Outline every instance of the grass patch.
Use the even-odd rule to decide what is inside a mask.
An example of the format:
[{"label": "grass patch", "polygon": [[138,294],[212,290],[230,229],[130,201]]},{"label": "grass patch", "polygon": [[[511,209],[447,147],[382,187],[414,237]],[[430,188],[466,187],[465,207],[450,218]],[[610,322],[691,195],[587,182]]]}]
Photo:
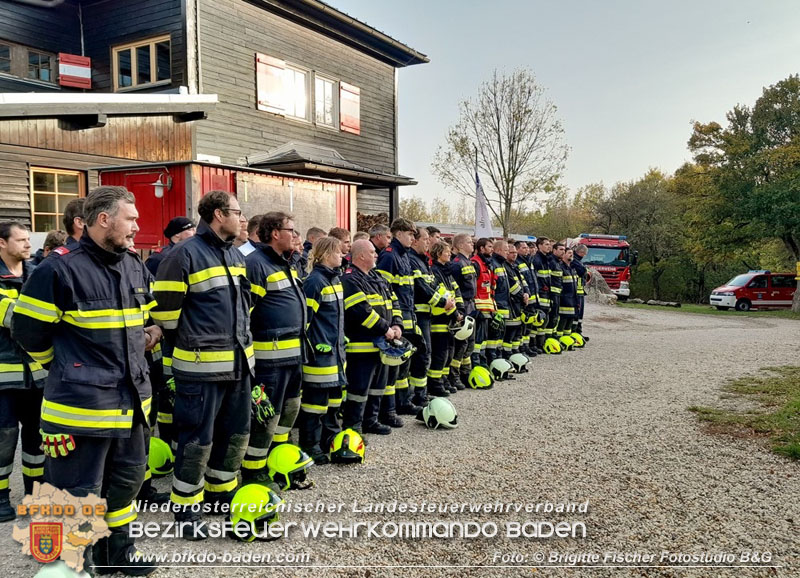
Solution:
[{"label": "grass patch", "polygon": [[680,308],[657,306],[642,304],[618,303],[617,305],[624,309],[640,309],[672,312],[679,313],[689,313],[713,315],[732,317],[737,317],[780,318],[785,319],[800,320],[800,313],[795,313],[788,309],[774,310],[765,310],[742,312],[733,310],[721,311],[710,305],[688,304],[682,304]]},{"label": "grass patch", "polygon": [[706,424],[710,432],[741,437],[762,439],[768,442],[774,452],[790,458],[800,460],[800,366],[783,366],[763,368],[767,375],[760,377],[744,377],[733,380],[723,387],[723,398],[739,397],[750,400],[760,407],[756,410],[745,412],[734,412],[716,408],[700,406],[692,406],[688,409],[695,413],[700,421]]}]

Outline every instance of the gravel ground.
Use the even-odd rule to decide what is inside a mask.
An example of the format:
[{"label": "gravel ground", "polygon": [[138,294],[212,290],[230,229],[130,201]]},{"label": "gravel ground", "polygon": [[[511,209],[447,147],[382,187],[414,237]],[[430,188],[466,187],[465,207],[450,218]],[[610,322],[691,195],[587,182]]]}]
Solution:
[{"label": "gravel ground", "polygon": [[[776,456],[754,441],[706,436],[687,406],[716,403],[724,380],[756,371],[763,366],[797,363],[798,324],[790,320],[705,316],[655,311],[627,310],[595,306],[584,325],[592,341],[584,350],[533,360],[530,373],[486,391],[463,391],[452,398],[460,414],[457,431],[428,431],[408,417],[405,427],[386,437],[369,436],[368,461],[363,466],[325,466],[312,469],[316,488],[283,494],[291,503],[345,504],[340,514],[282,514],[284,522],[473,522],[497,524],[498,535],[492,538],[415,540],[380,537],[305,539],[297,528],[281,541],[245,544],[219,538],[200,543],[162,539],[141,539],[139,547],[143,552],[246,553],[308,553],[309,559],[296,564],[323,568],[249,566],[236,568],[203,568],[203,576],[567,576],[800,576],[800,477],[797,464]],[[663,553],[733,556],[737,566],[743,553],[771,552],[773,568],[574,568],[569,561],[549,562],[552,555],[598,555],[598,564],[613,565],[615,560],[603,558],[613,552],[654,556],[657,565]],[[586,503],[589,512],[380,514],[353,511],[354,500],[360,508],[377,503]],[[586,538],[505,538],[506,524],[525,521],[584,522]],[[34,575],[37,564],[19,553],[7,530],[0,532],[0,563],[6,578]],[[196,577],[197,568],[161,568],[155,576]],[[145,514],[140,519],[167,522],[167,514]],[[18,500],[21,481],[15,472],[12,499]],[[636,565],[622,558],[616,566]]]}]

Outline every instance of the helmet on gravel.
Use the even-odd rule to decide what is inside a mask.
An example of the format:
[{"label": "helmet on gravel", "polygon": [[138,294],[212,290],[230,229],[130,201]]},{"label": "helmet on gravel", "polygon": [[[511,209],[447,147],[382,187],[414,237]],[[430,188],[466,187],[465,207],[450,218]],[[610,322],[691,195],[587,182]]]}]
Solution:
[{"label": "helmet on gravel", "polygon": [[363,438],[357,431],[348,428],[340,432],[336,435],[331,443],[330,450],[330,459],[332,463],[362,463],[365,459],[365,446]]},{"label": "helmet on gravel", "polygon": [[574,332],[570,334],[570,336],[574,341],[574,347],[576,348],[580,348],[584,347],[585,343],[585,341],[583,337],[580,333],[576,332]]},{"label": "helmet on gravel", "polygon": [[510,362],[514,369],[517,373],[521,373],[527,371],[527,365],[530,361],[528,357],[521,353],[512,354],[508,361]]},{"label": "helmet on gravel", "polygon": [[546,354],[561,354],[561,346],[558,340],[551,337],[546,339],[543,348]]},{"label": "helmet on gravel", "polygon": [[493,376],[496,381],[500,381],[508,378],[509,373],[513,369],[511,364],[508,360],[501,358],[493,360],[490,366],[490,370]]},{"label": "helmet on gravel", "polygon": [[384,365],[391,366],[397,366],[401,365],[412,356],[416,349],[406,338],[402,337],[388,341],[385,337],[380,337],[373,342],[378,349],[380,354],[381,361]]},{"label": "helmet on gravel", "polygon": [[568,335],[564,335],[558,338],[562,346],[562,350],[566,350],[568,351],[572,350],[575,343],[574,339]]},{"label": "helmet on gravel", "polygon": [[284,443],[277,446],[270,451],[267,459],[268,475],[282,490],[295,489],[308,489],[314,484],[309,481],[307,482],[307,470],[313,463],[312,458],[297,446],[292,444]]},{"label": "helmet on gravel", "polygon": [[471,316],[466,316],[460,323],[454,327],[453,337],[457,340],[462,341],[466,341],[473,334],[475,321]]},{"label": "helmet on gravel", "polygon": [[471,370],[468,378],[468,382],[471,388],[476,389],[488,389],[492,387],[494,383],[494,380],[489,370],[483,366],[476,366]]},{"label": "helmet on gravel", "polygon": [[[258,536],[263,536],[267,526],[278,521],[279,517],[277,506],[284,502],[278,494],[269,488],[260,484],[252,483],[241,487],[232,498],[230,505],[230,519],[235,529],[233,533],[240,541],[251,542]],[[243,527],[236,527],[243,522],[249,526],[249,531],[245,531]]]},{"label": "helmet on gravel", "polygon": [[170,447],[164,440],[156,437],[151,437],[150,440],[148,460],[148,465],[152,475],[155,477],[163,477],[172,473],[174,468],[174,457]]},{"label": "helmet on gravel", "polygon": [[445,398],[438,397],[432,399],[429,403],[424,406],[422,410],[422,420],[428,428],[433,429],[440,427],[447,429],[453,429],[457,427],[457,411],[451,402]]}]

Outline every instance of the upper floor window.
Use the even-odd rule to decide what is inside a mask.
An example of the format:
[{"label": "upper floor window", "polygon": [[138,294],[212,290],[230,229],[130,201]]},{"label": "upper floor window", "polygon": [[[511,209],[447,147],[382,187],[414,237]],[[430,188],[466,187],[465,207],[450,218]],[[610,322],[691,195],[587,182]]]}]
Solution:
[{"label": "upper floor window", "polygon": [[305,120],[309,120],[308,103],[309,105],[308,90],[308,75],[307,71],[287,65],[284,74],[284,94],[285,102],[284,111],[286,115]]},{"label": "upper floor window", "polygon": [[163,83],[168,83],[171,79],[171,60],[170,39],[169,35],[159,37],[115,47],[112,49],[113,63],[114,89],[118,91],[122,90],[140,88]]},{"label": "upper floor window", "polygon": [[47,232],[54,229],[60,229],[64,210],[67,204],[72,200],[85,195],[85,176],[82,172],[31,167],[30,172],[30,177],[32,200],[32,223],[34,232]]},{"label": "upper floor window", "polygon": [[317,125],[327,126],[333,128],[337,128],[338,114],[338,105],[336,82],[320,76],[315,76],[315,121]]},{"label": "upper floor window", "polygon": [[57,75],[56,66],[56,59],[54,54],[49,53],[6,42],[0,42],[0,72],[22,78],[51,83],[55,83]]}]

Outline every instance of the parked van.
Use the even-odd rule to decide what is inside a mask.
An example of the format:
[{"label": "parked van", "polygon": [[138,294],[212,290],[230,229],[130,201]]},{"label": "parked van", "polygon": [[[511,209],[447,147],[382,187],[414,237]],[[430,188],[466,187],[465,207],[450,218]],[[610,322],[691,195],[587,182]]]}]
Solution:
[{"label": "parked van", "polygon": [[762,309],[767,308],[790,308],[797,283],[794,273],[774,273],[764,270],[752,270],[747,273],[736,276],[724,285],[713,290],[710,299],[710,303],[720,310],[727,310],[733,308],[739,311],[748,311],[752,308]]}]

